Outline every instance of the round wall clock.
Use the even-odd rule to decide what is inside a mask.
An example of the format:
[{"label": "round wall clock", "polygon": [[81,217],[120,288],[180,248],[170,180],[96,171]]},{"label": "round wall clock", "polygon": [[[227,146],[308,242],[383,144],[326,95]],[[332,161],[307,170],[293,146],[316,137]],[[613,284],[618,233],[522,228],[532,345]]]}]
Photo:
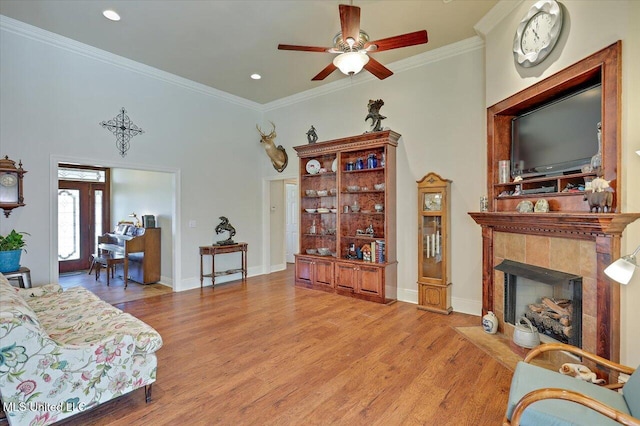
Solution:
[{"label": "round wall clock", "polygon": [[16,185],[18,180],[16,176],[17,175],[7,173],[0,176],[0,185],[7,187],[11,187]]},{"label": "round wall clock", "polygon": [[531,67],[538,64],[544,60],[553,49],[559,39],[563,23],[562,7],[556,0],[540,0],[532,6],[519,23],[514,39],[513,46],[513,52],[515,61],[522,67]]}]

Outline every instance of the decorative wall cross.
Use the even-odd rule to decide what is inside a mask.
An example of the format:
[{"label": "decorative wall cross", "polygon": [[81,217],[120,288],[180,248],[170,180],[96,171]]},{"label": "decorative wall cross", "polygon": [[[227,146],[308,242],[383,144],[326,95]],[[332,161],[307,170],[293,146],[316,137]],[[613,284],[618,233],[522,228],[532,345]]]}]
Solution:
[{"label": "decorative wall cross", "polygon": [[145,133],[144,131],[133,123],[128,116],[124,107],[122,107],[119,115],[108,121],[104,121],[99,125],[109,130],[116,136],[116,145],[122,157],[124,157],[130,146],[130,139],[134,136]]}]

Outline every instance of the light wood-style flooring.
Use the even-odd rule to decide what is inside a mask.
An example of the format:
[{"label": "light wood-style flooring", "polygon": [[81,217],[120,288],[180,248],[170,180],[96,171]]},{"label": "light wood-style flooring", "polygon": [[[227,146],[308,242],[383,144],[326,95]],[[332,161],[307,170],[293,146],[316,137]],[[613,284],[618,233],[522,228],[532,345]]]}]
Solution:
[{"label": "light wood-style flooring", "polygon": [[[169,293],[116,304],[121,309],[134,315],[154,327],[163,337],[164,345],[158,352],[158,372],[151,403],[144,404],[144,391],[140,389],[88,412],[71,418],[63,424],[122,425],[290,425],[408,425],[498,425],[503,418],[512,372],[457,332],[453,327],[479,325],[479,317],[454,313],[448,316],[417,310],[416,305],[400,302],[387,306],[293,286],[293,270],[291,266],[287,271],[249,278],[245,284],[237,282],[178,293]],[[121,284],[112,283],[108,291],[117,292]]]}]

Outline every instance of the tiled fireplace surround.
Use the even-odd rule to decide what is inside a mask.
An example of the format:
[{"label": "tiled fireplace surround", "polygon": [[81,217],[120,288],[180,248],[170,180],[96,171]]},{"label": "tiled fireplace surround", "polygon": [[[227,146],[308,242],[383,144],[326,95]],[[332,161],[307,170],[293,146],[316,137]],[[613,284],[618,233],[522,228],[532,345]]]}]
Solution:
[{"label": "tiled fireplace surround", "polygon": [[[595,241],[590,241],[558,237],[532,235],[501,232],[495,232],[493,243],[493,264],[497,265],[506,259],[572,274],[583,276],[582,287],[583,294],[582,317],[582,347],[589,352],[596,352],[597,328],[597,282],[596,245]],[[504,323],[503,307],[504,301],[504,273],[495,269],[493,280],[493,309],[500,322],[499,330],[510,338],[513,332],[513,326]]]}]

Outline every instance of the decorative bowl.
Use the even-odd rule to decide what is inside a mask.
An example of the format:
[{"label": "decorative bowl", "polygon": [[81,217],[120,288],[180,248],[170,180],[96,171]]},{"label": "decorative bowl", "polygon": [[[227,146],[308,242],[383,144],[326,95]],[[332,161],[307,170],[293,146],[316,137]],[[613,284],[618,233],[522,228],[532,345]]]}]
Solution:
[{"label": "decorative bowl", "polygon": [[317,193],[318,196],[326,196],[328,195],[328,191],[326,190],[318,190]]},{"label": "decorative bowl", "polygon": [[329,194],[332,195],[332,196],[337,194],[337,192],[336,188],[333,188],[329,189]]},{"label": "decorative bowl", "polygon": [[316,211],[316,209],[308,208],[304,210],[308,213],[315,213]]},{"label": "decorative bowl", "polygon": [[308,189],[305,192],[305,194],[308,196],[316,196],[317,194],[316,190]]},{"label": "decorative bowl", "polygon": [[378,184],[374,184],[374,188],[377,190],[383,190],[385,188],[385,184],[384,183],[380,183]]},{"label": "decorative bowl", "polygon": [[315,249],[306,249],[306,253],[311,255],[312,254],[317,254],[317,250]]},{"label": "decorative bowl", "polygon": [[360,187],[356,185],[350,185],[352,186],[347,186],[347,191],[350,192],[356,192],[360,190]]},{"label": "decorative bowl", "polygon": [[382,212],[383,210],[383,205],[381,204],[375,204],[374,206],[374,210],[377,212]]},{"label": "decorative bowl", "polygon": [[318,254],[322,255],[323,256],[327,256],[331,254],[331,252],[330,248],[326,247],[319,247],[318,249],[317,247]]},{"label": "decorative bowl", "polygon": [[328,213],[331,211],[327,208],[318,208],[317,211],[319,213]]},{"label": "decorative bowl", "polygon": [[331,208],[330,211],[332,213],[337,213],[337,208]]},{"label": "decorative bowl", "polygon": [[350,207],[352,212],[358,212],[360,211],[360,207],[357,205],[353,205]]}]

